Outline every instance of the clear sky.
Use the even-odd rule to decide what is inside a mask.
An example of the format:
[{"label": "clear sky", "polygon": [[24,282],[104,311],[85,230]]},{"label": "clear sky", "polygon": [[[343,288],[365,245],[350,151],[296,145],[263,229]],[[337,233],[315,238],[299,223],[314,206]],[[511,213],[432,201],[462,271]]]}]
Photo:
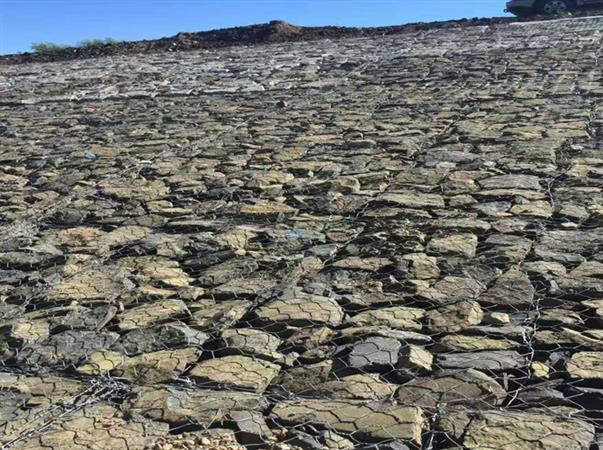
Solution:
[{"label": "clear sky", "polygon": [[51,42],[61,44],[76,44],[79,40],[110,37],[121,40],[133,40],[148,39],[170,36],[182,31],[198,31],[266,22],[277,19],[300,25],[330,25],[363,26],[394,25],[411,22],[505,15],[503,11],[505,0],[0,0],[0,54],[28,51],[32,42]]}]

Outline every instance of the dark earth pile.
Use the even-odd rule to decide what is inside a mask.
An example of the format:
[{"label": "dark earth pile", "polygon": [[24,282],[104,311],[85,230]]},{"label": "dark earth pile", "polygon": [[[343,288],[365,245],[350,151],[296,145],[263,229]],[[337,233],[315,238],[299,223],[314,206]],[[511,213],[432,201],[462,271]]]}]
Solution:
[{"label": "dark earth pile", "polygon": [[[180,33],[172,37],[149,40],[114,43],[80,48],[75,47],[44,53],[27,53],[0,56],[0,64],[14,64],[30,62],[45,62],[116,55],[136,54],[158,52],[173,52],[200,49],[210,49],[244,45],[253,45],[278,42],[294,42],[351,37],[363,37],[388,35],[427,30],[501,24],[533,20],[528,18],[503,17],[452,20],[439,22],[415,23],[398,26],[363,28],[329,26],[325,27],[304,27],[292,25],[282,21],[273,21],[269,23],[199,32]],[[591,11],[580,10],[570,13],[575,17],[601,14],[600,10]]]},{"label": "dark earth pile", "polygon": [[[276,36],[304,33],[284,23],[271,24],[280,32],[264,34],[262,27],[246,29],[247,40],[271,44],[0,66],[0,444],[12,449],[264,449],[280,450],[373,449],[592,450],[603,446],[603,17],[406,30],[390,34],[291,43]],[[217,45],[239,35],[228,29],[212,36]],[[195,47],[199,35],[180,35],[182,46]]]}]

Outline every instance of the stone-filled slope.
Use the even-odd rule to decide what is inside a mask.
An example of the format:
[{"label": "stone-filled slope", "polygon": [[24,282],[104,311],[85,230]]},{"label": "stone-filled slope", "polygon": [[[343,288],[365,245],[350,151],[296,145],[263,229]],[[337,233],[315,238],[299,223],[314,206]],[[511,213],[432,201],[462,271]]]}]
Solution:
[{"label": "stone-filled slope", "polygon": [[602,18],[588,18],[407,32],[391,36],[319,41],[0,67],[0,436],[5,449],[207,449],[214,448],[327,449],[589,449],[601,444],[603,409],[603,109]]},{"label": "stone-filled slope", "polygon": [[[412,23],[396,26],[366,27],[361,28],[337,26],[298,26],[279,20],[275,20],[268,23],[196,32],[183,32],[173,36],[156,39],[136,41],[119,41],[109,44],[104,44],[68,47],[45,52],[29,52],[5,55],[0,55],[0,64],[19,64],[23,63],[60,61],[87,58],[163,52],[179,52],[203,49],[213,49],[237,46],[250,46],[271,43],[295,42],[356,37],[380,36],[440,29],[515,23],[535,20],[535,17],[490,17],[486,18],[461,19],[435,22],[424,22]],[[565,17],[578,17],[600,15],[602,10],[596,9],[579,9],[565,15]],[[557,16],[542,16],[538,19],[553,20]]]}]

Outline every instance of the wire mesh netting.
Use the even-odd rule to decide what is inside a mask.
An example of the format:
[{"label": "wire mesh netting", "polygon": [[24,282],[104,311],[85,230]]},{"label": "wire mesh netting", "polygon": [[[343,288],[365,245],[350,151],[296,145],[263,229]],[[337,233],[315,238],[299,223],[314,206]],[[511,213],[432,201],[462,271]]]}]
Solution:
[{"label": "wire mesh netting", "polygon": [[0,66],[0,349],[0,438],[4,449],[383,449],[596,449],[603,445],[603,76],[601,56],[603,17],[408,32],[398,35],[106,58],[42,64]]}]

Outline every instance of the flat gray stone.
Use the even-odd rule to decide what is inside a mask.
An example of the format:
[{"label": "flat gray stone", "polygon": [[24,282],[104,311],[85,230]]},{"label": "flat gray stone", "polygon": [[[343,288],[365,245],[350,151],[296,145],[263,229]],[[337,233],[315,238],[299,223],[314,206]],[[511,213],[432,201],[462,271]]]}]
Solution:
[{"label": "flat gray stone", "polygon": [[470,369],[499,371],[504,370],[515,369],[523,367],[527,364],[527,358],[516,351],[478,351],[480,352],[458,353],[442,354],[438,356],[436,365],[443,369]]}]

